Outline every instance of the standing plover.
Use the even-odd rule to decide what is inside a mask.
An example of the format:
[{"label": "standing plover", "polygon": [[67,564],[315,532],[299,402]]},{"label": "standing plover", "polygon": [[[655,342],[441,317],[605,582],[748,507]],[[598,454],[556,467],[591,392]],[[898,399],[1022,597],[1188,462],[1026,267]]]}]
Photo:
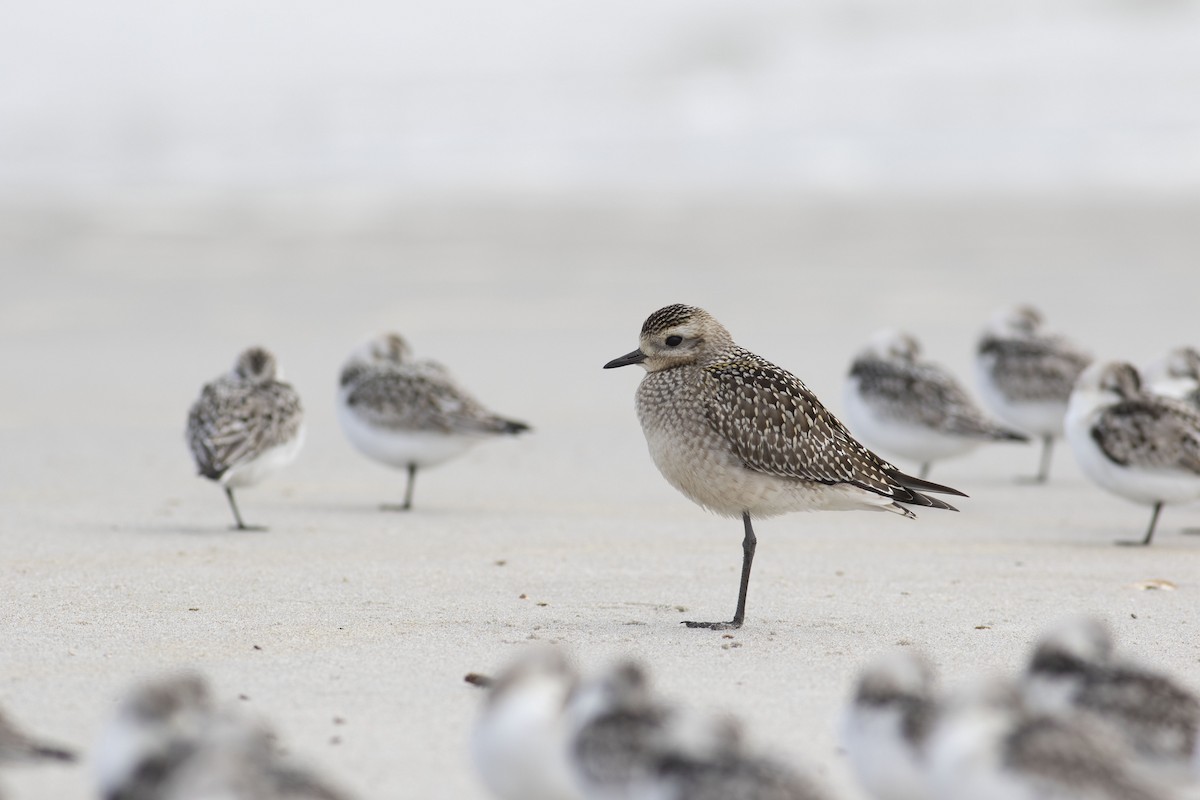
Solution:
[{"label": "standing plover", "polygon": [[864,789],[876,800],[926,800],[931,794],[927,772],[926,752],[929,736],[938,715],[938,699],[935,694],[935,678],[931,665],[922,655],[910,649],[898,649],[873,659],[861,672],[850,704],[842,719],[841,738],[853,772]]},{"label": "standing plover", "polygon": [[965,454],[985,442],[1008,441],[1027,442],[1029,437],[991,421],[977,407],[957,380],[940,365],[921,359],[920,343],[911,335],[890,329],[877,332],[868,345],[853,361],[845,386],[844,401],[847,422],[855,434],[868,445],[890,454],[917,461],[921,465],[920,478],[926,477],[933,461]]},{"label": "standing plover", "polygon": [[408,477],[403,505],[384,505],[388,509],[410,510],[417,469],[438,465],[461,454],[480,441],[497,436],[516,434],[529,430],[529,425],[493,414],[460,387],[439,362],[413,360],[408,344],[398,334],[386,333],[366,343],[353,352],[341,370],[337,407],[338,417],[346,437],[362,453],[389,466],[406,469]]},{"label": "standing plover", "polygon": [[1166,800],[1173,795],[1138,766],[1124,742],[1103,723],[1085,715],[1063,716],[1033,712],[1023,704],[1019,689],[1013,684],[998,681],[973,685],[951,697],[944,704],[928,743],[929,776],[935,800],[1053,800],[1071,798],[1093,800]]},{"label": "standing plover", "polygon": [[1067,439],[1084,474],[1102,488],[1135,502],[1153,506],[1151,518],[1143,541],[1121,543],[1150,545],[1162,505],[1188,502],[1200,498],[1200,412],[1181,401],[1144,392],[1137,369],[1124,361],[1093,364],[1081,375],[1071,396],[1066,423]]},{"label": "standing plover", "polygon": [[1004,422],[1042,439],[1042,453],[1036,483],[1048,480],[1054,440],[1063,434],[1065,413],[1072,386],[1092,358],[1062,336],[1045,332],[1041,313],[1029,306],[1019,306],[998,313],[992,320],[978,343],[976,369],[984,404]]},{"label": "standing plover", "polygon": [[580,800],[582,796],[573,779],[568,760],[568,737],[566,723],[566,704],[578,681],[577,675],[562,653],[556,650],[538,648],[526,653],[507,668],[491,683],[485,705],[472,731],[471,750],[476,770],[487,787],[499,800]]},{"label": "standing plover", "polygon": [[298,394],[290,384],[283,382],[274,355],[260,347],[252,347],[241,353],[230,372],[205,385],[189,412],[186,438],[200,474],[223,486],[239,530],[261,529],[243,524],[232,490],[254,485],[278,469],[292,462],[300,451],[304,438],[303,411]]},{"label": "standing plover", "polygon": [[639,349],[604,364],[605,369],[640,363],[647,372],[637,389],[637,411],[654,462],[668,482],[694,502],[722,516],[741,517],[744,525],[742,572],[735,615],[730,622],[684,622],[690,627],[724,629],[741,627],[744,619],[747,589],[756,542],[751,520],[795,511],[869,509],[915,517],[905,504],[954,510],[949,504],[921,493],[926,491],[963,495],[957,490],[908,476],[861,445],[797,377],[736,344],[726,329],[703,309],[677,304],[653,312],[642,326]]},{"label": "standing plover", "polygon": [[1030,707],[1051,714],[1084,712],[1105,722],[1158,771],[1173,773],[1172,777],[1193,777],[1193,758],[1200,754],[1200,698],[1170,677],[1136,663],[1115,657],[1111,632],[1102,621],[1087,617],[1064,621],[1051,629],[1038,641],[1022,680],[1024,697]]}]

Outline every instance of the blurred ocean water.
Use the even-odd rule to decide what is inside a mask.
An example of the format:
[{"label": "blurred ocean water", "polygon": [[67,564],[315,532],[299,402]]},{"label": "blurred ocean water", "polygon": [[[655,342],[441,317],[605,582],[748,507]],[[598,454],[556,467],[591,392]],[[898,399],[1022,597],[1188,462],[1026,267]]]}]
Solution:
[{"label": "blurred ocean water", "polygon": [[53,0],[10,6],[0,27],[0,193],[131,190],[377,190],[389,193],[524,191],[806,191],[860,195],[895,192],[1193,192],[1200,182],[1200,4],[1189,0],[1095,0],[1088,2],[901,0],[551,2],[262,0],[256,3]]}]

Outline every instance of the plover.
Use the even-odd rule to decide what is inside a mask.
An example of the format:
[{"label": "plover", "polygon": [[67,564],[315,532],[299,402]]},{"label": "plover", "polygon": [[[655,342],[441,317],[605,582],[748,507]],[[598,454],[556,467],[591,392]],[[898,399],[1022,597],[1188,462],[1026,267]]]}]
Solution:
[{"label": "plover", "polygon": [[690,627],[726,629],[743,625],[747,592],[756,539],[751,520],[795,511],[868,509],[889,511],[914,518],[907,505],[954,510],[950,505],[923,492],[963,495],[957,490],[907,475],[860,444],[796,376],[734,343],[728,331],[705,310],[676,303],[652,313],[641,328],[640,348],[603,365],[607,369],[640,363],[647,372],[637,389],[637,411],[654,463],[670,484],[694,502],[722,516],[742,517],[744,528],[742,572],[735,614],[730,622],[684,622]]},{"label": "plover", "polygon": [[733,797],[748,800],[819,800],[825,795],[813,782],[783,762],[751,751],[746,745],[739,726],[731,719],[706,715],[667,704],[653,694],[645,670],[631,662],[623,662],[582,683],[568,705],[572,761],[578,781],[586,800],[726,800]]},{"label": "plover", "polygon": [[1171,773],[1173,778],[1194,777],[1192,770],[1200,765],[1192,763],[1200,745],[1200,698],[1168,676],[1133,662],[1115,657],[1112,636],[1108,626],[1096,618],[1085,617],[1068,620],[1049,630],[1037,644],[1023,677],[1023,693],[1030,707],[1051,714],[1083,712],[1105,722],[1158,771]]},{"label": "plover", "polygon": [[347,796],[310,770],[292,762],[279,752],[274,733],[262,722],[248,719],[216,707],[205,678],[190,672],[159,677],[135,686],[125,697],[104,731],[96,749],[96,766],[100,795],[105,800],[195,800],[199,798],[253,798],[257,800],[344,800]]},{"label": "plover", "polygon": [[5,713],[0,712],[0,765],[53,761],[70,762],[77,760],[77,755],[73,750],[32,737],[18,728]]},{"label": "plover", "polygon": [[997,681],[973,685],[948,699],[930,737],[928,748],[929,776],[935,800],[1056,800],[1060,798],[1086,798],[1090,800],[1165,800],[1172,795],[1138,766],[1122,740],[1099,721],[1082,714],[1070,717],[1037,713],[1026,708],[1015,684]]},{"label": "plover", "polygon": [[234,490],[256,484],[278,469],[294,461],[304,442],[303,411],[297,391],[282,379],[274,356],[262,347],[251,347],[241,353],[230,372],[205,385],[189,412],[186,438],[200,475],[217,482],[223,487],[233,513],[237,530],[263,529],[244,524],[234,498]]},{"label": "plover", "polygon": [[522,655],[490,684],[487,699],[472,732],[471,751],[476,769],[486,787],[500,800],[581,800],[582,796],[573,779],[568,760],[568,738],[566,724],[566,704],[579,679],[561,651],[537,648]]},{"label": "plover", "polygon": [[926,750],[930,733],[936,721],[939,708],[933,669],[925,657],[911,649],[897,649],[873,659],[861,672],[850,704],[842,719],[841,738],[853,772],[861,785],[874,800],[927,800],[931,792],[927,773]]},{"label": "plover", "polygon": [[1066,425],[1067,438],[1075,457],[1086,476],[1102,488],[1134,502],[1152,506],[1152,515],[1144,538],[1140,541],[1121,543],[1150,545],[1163,504],[1187,503],[1200,497],[1200,411],[1183,402],[1143,391],[1138,371],[1125,361],[1093,364],[1081,375],[1071,396]]},{"label": "plover", "polygon": [[1200,351],[1192,347],[1184,346],[1173,349],[1162,359],[1147,370],[1144,377],[1149,390],[1155,393],[1181,400],[1200,410]]},{"label": "plover", "polygon": [[1054,441],[1063,434],[1065,413],[1070,393],[1076,379],[1092,358],[1063,337],[1046,331],[1041,313],[1030,306],[1023,305],[999,312],[991,321],[979,341],[975,364],[982,397],[986,405],[1004,422],[1042,439],[1042,451],[1039,470],[1034,480],[1043,483],[1048,479]]},{"label": "plover", "polygon": [[921,466],[919,478],[927,477],[931,462],[965,454],[986,442],[1028,442],[1028,436],[992,422],[973,402],[959,382],[945,368],[921,358],[920,344],[913,335],[888,329],[875,333],[868,345],[853,361],[845,386],[844,401],[847,421],[853,432],[869,446],[893,455],[917,461]]},{"label": "plover", "polygon": [[407,470],[408,479],[403,504],[384,508],[410,510],[417,469],[438,465],[459,455],[485,439],[528,431],[529,425],[493,414],[460,387],[439,362],[414,360],[406,341],[395,333],[386,333],[362,345],[352,353],[341,371],[337,407],[338,417],[345,435],[356,448],[369,457],[390,466]]},{"label": "plover", "polygon": [[141,683],[127,693],[103,731],[95,749],[95,767],[100,796],[106,800],[162,797],[177,772],[200,748],[214,711],[213,701],[206,681],[195,673],[187,672],[163,676]]}]

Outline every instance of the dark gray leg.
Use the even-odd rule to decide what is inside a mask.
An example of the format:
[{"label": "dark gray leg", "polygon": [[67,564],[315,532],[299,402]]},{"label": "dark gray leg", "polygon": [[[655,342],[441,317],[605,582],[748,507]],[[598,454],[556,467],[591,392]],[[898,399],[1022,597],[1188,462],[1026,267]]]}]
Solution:
[{"label": "dark gray leg", "polygon": [[226,485],[224,489],[236,521],[235,530],[256,531],[266,530],[265,526],[248,526],[244,524],[235,501],[232,489]]},{"label": "dark gray leg", "polygon": [[407,481],[405,495],[403,504],[399,505],[391,504],[384,504],[380,507],[384,510],[392,510],[407,511],[412,509],[412,503],[413,493],[417,468],[416,464],[412,463],[407,465]]},{"label": "dark gray leg", "polygon": [[1146,546],[1150,545],[1163,504],[1161,501],[1154,505],[1152,515],[1148,529],[1143,540],[1139,541],[1118,541],[1117,544],[1124,546]]},{"label": "dark gray leg", "polygon": [[921,464],[918,477],[922,479],[926,479],[930,471],[931,466],[931,462],[926,462]]},{"label": "dark gray leg", "polygon": [[1052,436],[1047,435],[1042,438],[1042,451],[1039,470],[1034,482],[1039,483],[1044,483],[1048,481],[1052,457],[1054,440]]},{"label": "dark gray leg", "polygon": [[715,630],[724,630],[741,628],[744,620],[749,581],[752,563],[756,547],[756,537],[753,530],[749,513],[744,511],[743,516],[744,525],[743,560],[737,606],[733,619],[728,622],[700,622],[686,621],[682,623],[691,628],[705,628]]}]

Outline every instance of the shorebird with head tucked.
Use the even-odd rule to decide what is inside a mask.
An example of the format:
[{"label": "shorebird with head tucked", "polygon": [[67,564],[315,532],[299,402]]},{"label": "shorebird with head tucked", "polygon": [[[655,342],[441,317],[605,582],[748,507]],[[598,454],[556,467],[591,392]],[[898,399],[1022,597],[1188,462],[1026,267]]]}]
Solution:
[{"label": "shorebird with head tucked", "polygon": [[363,454],[386,465],[407,470],[408,477],[403,505],[384,505],[387,509],[411,510],[415,477],[419,468],[435,466],[460,455],[482,440],[528,431],[529,425],[491,413],[455,382],[439,362],[413,359],[409,345],[396,333],[386,333],[366,343],[353,352],[342,369],[337,403],[338,419],[347,438]]},{"label": "shorebird with head tucked", "polygon": [[230,372],[205,385],[189,412],[186,438],[200,474],[220,484],[226,493],[238,530],[263,530],[243,523],[232,490],[253,485],[295,460],[304,442],[303,411],[298,394],[291,385],[283,381],[274,356],[263,347],[251,347],[240,354]]},{"label": "shorebird with head tucked", "polygon": [[925,478],[933,461],[966,454],[985,442],[1028,442],[1027,436],[993,422],[977,407],[957,380],[940,365],[921,358],[920,343],[912,335],[889,329],[877,332],[863,351],[855,358],[846,381],[844,402],[847,420],[854,432],[867,444],[890,454],[914,460],[921,464],[920,477]]},{"label": "shorebird with head tucked", "polygon": [[1043,484],[1048,478],[1054,440],[1063,435],[1067,405],[1074,382],[1091,361],[1091,357],[1062,336],[1045,331],[1042,314],[1032,307],[1024,305],[1001,311],[992,319],[979,342],[975,363],[981,394],[986,405],[1004,422],[1042,439],[1042,452],[1039,471],[1034,481]]},{"label": "shorebird with head tucked", "polygon": [[841,728],[842,742],[854,774],[867,793],[876,800],[927,800],[931,794],[926,761],[929,736],[937,720],[941,699],[937,696],[933,668],[922,655],[910,649],[898,649],[873,659],[861,672],[851,702],[844,715]]},{"label": "shorebird with head tucked", "polygon": [[685,622],[690,627],[724,629],[740,627],[744,620],[747,591],[756,542],[751,520],[797,511],[822,510],[883,510],[914,518],[907,505],[954,510],[950,505],[923,492],[963,495],[956,490],[907,475],[860,444],[796,376],[736,344],[721,323],[702,309],[676,303],[652,313],[641,328],[639,348],[604,365],[605,369],[639,364],[647,371],[637,390],[638,415],[655,465],[671,485],[700,506],[723,516],[742,517],[744,529],[742,573],[734,618],[727,622]]},{"label": "shorebird with head tucked", "polygon": [[1102,488],[1138,503],[1153,506],[1152,516],[1143,541],[1122,543],[1150,545],[1162,505],[1189,502],[1200,498],[1200,412],[1181,401],[1143,391],[1138,371],[1130,364],[1122,362],[1092,364],[1080,377],[1072,394],[1066,422],[1067,439],[1084,474]]},{"label": "shorebird with head tucked", "polygon": [[1023,695],[1030,707],[1045,713],[1061,715],[1081,712],[1105,722],[1156,772],[1169,775],[1172,780],[1195,780],[1200,774],[1200,697],[1169,676],[1136,662],[1115,656],[1111,629],[1097,618],[1083,617],[1062,622],[1045,633],[1036,646],[1022,680]]}]

